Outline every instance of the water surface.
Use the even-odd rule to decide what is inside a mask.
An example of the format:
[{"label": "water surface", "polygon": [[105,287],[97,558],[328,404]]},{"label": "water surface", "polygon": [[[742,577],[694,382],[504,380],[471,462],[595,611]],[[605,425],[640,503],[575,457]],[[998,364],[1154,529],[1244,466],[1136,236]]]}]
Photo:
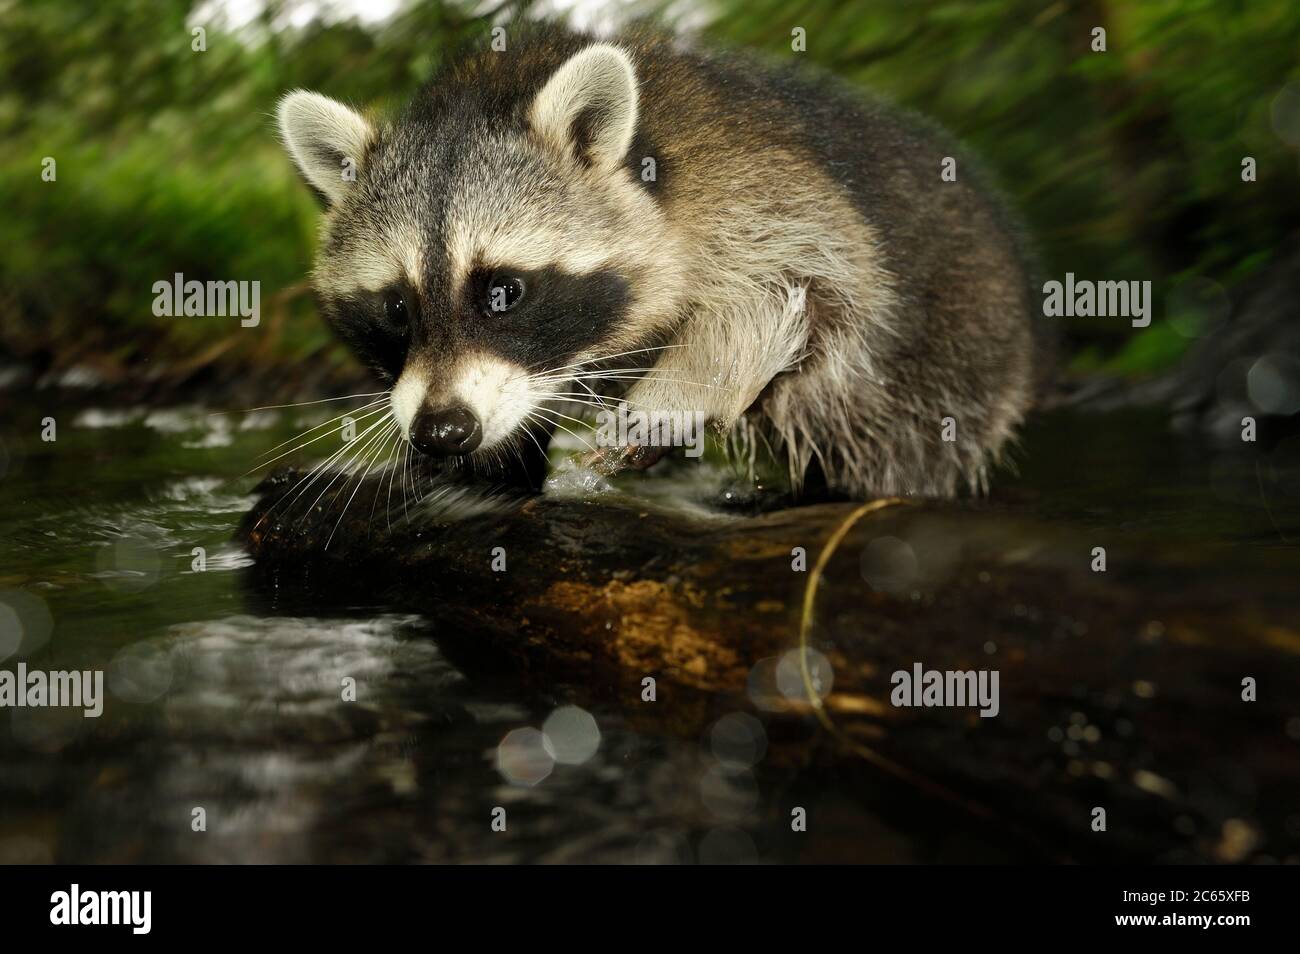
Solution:
[{"label": "water surface", "polygon": [[[768,741],[762,719],[731,714],[697,740],[632,727],[618,709],[573,709],[571,686],[540,695],[510,678],[470,680],[439,652],[440,623],[377,604],[321,609],[250,589],[243,578],[248,559],[230,538],[254,498],[248,472],[258,455],[329,415],[313,407],[216,416],[207,407],[116,408],[52,397],[10,405],[0,441],[0,666],[106,671],[107,701],[98,720],[67,709],[13,709],[0,713],[0,861],[114,862],[911,861],[1011,859],[1006,847],[957,822],[941,824],[887,793],[869,799],[765,758]],[[971,504],[1112,532],[1150,533],[1229,561],[1237,548],[1276,551],[1278,574],[1293,572],[1300,525],[1300,442],[1222,449],[1170,432],[1157,412],[1127,412],[1098,418],[1057,413],[1037,421],[989,500]],[[813,806],[821,822],[815,835],[799,840],[784,833],[790,800]],[[57,440],[41,441],[41,420],[56,419]],[[492,830],[492,811],[504,807],[508,830]],[[206,831],[194,831],[195,808],[206,813]],[[356,701],[342,699],[346,680],[356,684]],[[206,567],[195,571],[195,547],[204,548]]]}]

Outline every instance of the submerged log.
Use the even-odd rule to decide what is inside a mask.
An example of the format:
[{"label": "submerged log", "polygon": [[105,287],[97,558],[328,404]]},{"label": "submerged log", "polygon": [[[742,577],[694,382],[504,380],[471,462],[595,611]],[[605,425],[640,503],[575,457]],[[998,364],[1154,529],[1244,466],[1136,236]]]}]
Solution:
[{"label": "submerged log", "polygon": [[[1300,789],[1296,703],[1300,683],[1300,638],[1292,585],[1277,569],[1297,562],[1289,551],[1176,549],[1136,535],[1118,538],[959,504],[825,504],[742,518],[669,510],[635,499],[510,498],[476,503],[472,491],[451,490],[400,519],[372,509],[384,488],[365,486],[346,510],[344,494],[304,514],[284,501],[295,475],[269,480],[240,533],[254,558],[253,588],[322,605],[364,604],[420,611],[440,621],[439,647],[468,674],[510,678],[538,692],[563,691],[579,703],[617,705],[646,732],[701,733],[721,711],[765,709],[775,743],[768,759],[801,759],[866,798],[888,791],[929,801],[936,813],[964,813],[1023,848],[1017,857],[1090,861],[1248,861],[1300,856],[1294,815]],[[997,705],[927,706],[924,693],[901,685],[919,671],[923,688],[929,673],[985,672],[986,691],[996,671]],[[645,702],[647,678],[655,680],[655,702]],[[1104,572],[1093,548],[1106,547]]]}]

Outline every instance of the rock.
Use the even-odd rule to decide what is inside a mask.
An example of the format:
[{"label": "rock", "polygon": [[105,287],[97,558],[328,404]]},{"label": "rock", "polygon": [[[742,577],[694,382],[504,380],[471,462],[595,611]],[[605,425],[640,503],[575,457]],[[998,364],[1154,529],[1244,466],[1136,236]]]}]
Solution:
[{"label": "rock", "polygon": [[[808,506],[753,517],[689,515],[623,499],[476,498],[468,489],[436,493],[407,517],[370,511],[378,486],[363,488],[340,518],[343,495],[306,515],[273,508],[294,482],[288,474],[268,483],[240,533],[255,560],[253,587],[326,605],[364,602],[423,612],[441,622],[440,649],[466,673],[508,678],[541,693],[566,685],[576,705],[615,704],[650,734],[699,735],[722,711],[761,709],[780,729],[767,759],[805,760],[864,798],[890,790],[975,819],[1027,857],[1092,861],[1212,861],[1223,856],[1226,825],[1247,826],[1254,837],[1231,840],[1242,860],[1295,855],[1300,847],[1287,827],[1300,791],[1297,739],[1286,730],[1300,683],[1300,640],[1292,585],[1279,577],[1277,550],[1233,550],[1231,559],[1133,534],[1110,546],[1106,572],[1092,572],[1092,541],[1084,532],[954,504],[883,502]],[[977,705],[899,708],[891,702],[892,674],[917,666],[940,672],[998,671],[998,715],[982,719]],[[1242,701],[1245,677],[1259,680],[1258,702]],[[644,678],[656,679],[657,702],[641,701]],[[1096,807],[1106,808],[1106,831],[1092,830]],[[806,548],[806,572],[795,571],[794,547]],[[493,571],[494,548],[504,548],[505,571]]]}]

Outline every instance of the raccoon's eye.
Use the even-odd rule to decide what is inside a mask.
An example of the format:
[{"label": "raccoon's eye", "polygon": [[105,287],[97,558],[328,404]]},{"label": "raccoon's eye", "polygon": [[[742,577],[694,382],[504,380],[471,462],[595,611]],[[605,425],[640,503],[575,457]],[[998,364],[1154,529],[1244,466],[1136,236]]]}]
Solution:
[{"label": "raccoon's eye", "polygon": [[399,328],[405,328],[409,320],[407,307],[403,296],[397,292],[390,292],[385,295],[384,306],[385,316],[392,325]]},{"label": "raccoon's eye", "polygon": [[525,295],[525,283],[519,276],[507,273],[495,273],[488,282],[485,303],[488,313],[499,314],[510,310],[517,306]]}]

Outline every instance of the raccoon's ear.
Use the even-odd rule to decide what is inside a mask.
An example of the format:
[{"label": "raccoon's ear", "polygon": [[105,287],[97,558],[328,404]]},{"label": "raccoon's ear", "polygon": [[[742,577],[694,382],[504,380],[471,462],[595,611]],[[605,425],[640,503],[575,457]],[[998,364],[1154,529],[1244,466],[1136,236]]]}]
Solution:
[{"label": "raccoon's ear", "polygon": [[529,120],[533,129],[554,147],[595,168],[611,171],[622,163],[632,142],[636,126],[638,98],[635,68],[627,53],[612,44],[601,43],[589,46],[571,57],[555,72],[535,98],[529,111]]},{"label": "raccoon's ear", "polygon": [[337,202],[353,182],[367,152],[376,138],[375,128],[366,118],[343,104],[322,95],[297,89],[283,97],[278,108],[278,125],[283,142],[308,184],[330,204]]}]

